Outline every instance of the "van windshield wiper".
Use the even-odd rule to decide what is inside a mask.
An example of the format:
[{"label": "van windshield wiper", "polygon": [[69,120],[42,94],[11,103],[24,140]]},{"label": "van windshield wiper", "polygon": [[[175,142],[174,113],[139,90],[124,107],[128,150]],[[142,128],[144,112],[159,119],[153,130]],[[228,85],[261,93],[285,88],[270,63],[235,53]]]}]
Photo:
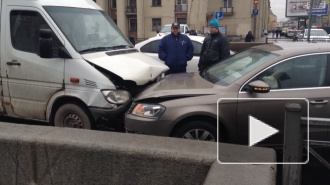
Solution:
[{"label": "van windshield wiper", "polygon": [[126,47],[133,48],[132,46],[126,45],[115,45],[117,46],[108,47],[111,49],[115,49],[113,50],[119,49],[128,48]]},{"label": "van windshield wiper", "polygon": [[93,52],[98,51],[103,51],[112,50],[123,49],[129,47],[129,48],[133,48],[133,46],[125,45],[115,45],[117,46],[105,47],[99,47],[91,48],[79,51],[79,53]]},{"label": "van windshield wiper", "polygon": [[111,47],[94,47],[96,48],[91,48],[79,51],[79,53],[93,52],[96,51],[105,51],[111,49]]}]

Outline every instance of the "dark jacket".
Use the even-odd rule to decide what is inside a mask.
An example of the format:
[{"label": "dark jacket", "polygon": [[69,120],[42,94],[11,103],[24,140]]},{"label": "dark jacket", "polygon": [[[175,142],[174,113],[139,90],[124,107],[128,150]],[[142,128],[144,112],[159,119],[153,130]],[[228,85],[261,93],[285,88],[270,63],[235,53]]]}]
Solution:
[{"label": "dark jacket", "polygon": [[158,56],[160,60],[165,61],[165,64],[171,69],[178,69],[185,68],[187,65],[187,61],[191,60],[193,56],[193,52],[194,48],[190,39],[188,36],[184,35],[179,32],[176,39],[173,33],[162,38],[159,44],[158,49]]},{"label": "dark jacket", "polygon": [[222,60],[226,58],[230,55],[229,43],[228,39],[224,35],[219,32],[215,34],[212,34],[206,38],[204,40],[201,51],[200,56],[199,65],[198,63],[199,71],[201,71]]},{"label": "dark jacket", "polygon": [[252,34],[247,34],[245,38],[245,42],[249,42],[254,41],[254,38]]}]

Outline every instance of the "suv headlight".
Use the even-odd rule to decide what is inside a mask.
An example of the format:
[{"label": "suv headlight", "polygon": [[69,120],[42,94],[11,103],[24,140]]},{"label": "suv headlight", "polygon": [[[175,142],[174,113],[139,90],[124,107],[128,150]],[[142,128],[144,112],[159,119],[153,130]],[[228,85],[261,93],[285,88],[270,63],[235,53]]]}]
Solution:
[{"label": "suv headlight", "polygon": [[105,99],[109,102],[115,104],[123,104],[129,100],[131,99],[130,93],[124,90],[103,90],[101,91]]},{"label": "suv headlight", "polygon": [[133,115],[135,115],[143,117],[158,119],[164,112],[165,111],[165,107],[161,105],[153,104],[138,103],[134,108],[132,112]]}]

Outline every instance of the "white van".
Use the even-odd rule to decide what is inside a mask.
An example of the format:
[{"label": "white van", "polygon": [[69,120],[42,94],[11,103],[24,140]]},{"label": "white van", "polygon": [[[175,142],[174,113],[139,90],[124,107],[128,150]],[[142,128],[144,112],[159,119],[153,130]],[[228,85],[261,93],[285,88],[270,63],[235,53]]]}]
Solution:
[{"label": "white van", "polygon": [[162,73],[168,70],[167,66],[139,52],[121,32],[115,24],[102,9],[91,0],[0,0],[1,6],[1,58],[0,111],[2,115],[21,118],[47,121],[56,126],[83,128],[90,129],[101,123],[115,123],[115,119],[123,115],[130,105],[132,100],[131,95],[136,90],[157,81]]}]

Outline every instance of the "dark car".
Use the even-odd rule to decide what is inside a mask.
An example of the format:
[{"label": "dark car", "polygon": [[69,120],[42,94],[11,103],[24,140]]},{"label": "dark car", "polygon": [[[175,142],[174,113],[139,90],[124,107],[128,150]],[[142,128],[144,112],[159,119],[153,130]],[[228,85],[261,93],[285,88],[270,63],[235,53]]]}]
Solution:
[{"label": "dark car", "polygon": [[[125,119],[125,126],[128,132],[203,140],[216,141],[218,131],[220,140],[232,143],[247,144],[248,136],[249,114],[279,130],[281,132],[263,141],[260,145],[281,145],[283,140],[284,114],[284,105],[292,100],[270,101],[269,98],[307,98],[309,105],[309,116],[329,119],[330,113],[330,56],[329,43],[299,43],[299,50],[296,43],[283,43],[264,45],[254,47],[232,56],[200,73],[186,73],[170,75],[147,89],[137,96]],[[310,129],[310,138],[316,140],[329,140],[330,135],[326,129]],[[306,116],[307,112],[305,101],[302,116]],[[217,101],[226,98],[224,102],[220,101],[218,110]],[[219,123],[219,130],[217,130],[217,119]],[[244,101],[247,97],[251,101]]]}]

